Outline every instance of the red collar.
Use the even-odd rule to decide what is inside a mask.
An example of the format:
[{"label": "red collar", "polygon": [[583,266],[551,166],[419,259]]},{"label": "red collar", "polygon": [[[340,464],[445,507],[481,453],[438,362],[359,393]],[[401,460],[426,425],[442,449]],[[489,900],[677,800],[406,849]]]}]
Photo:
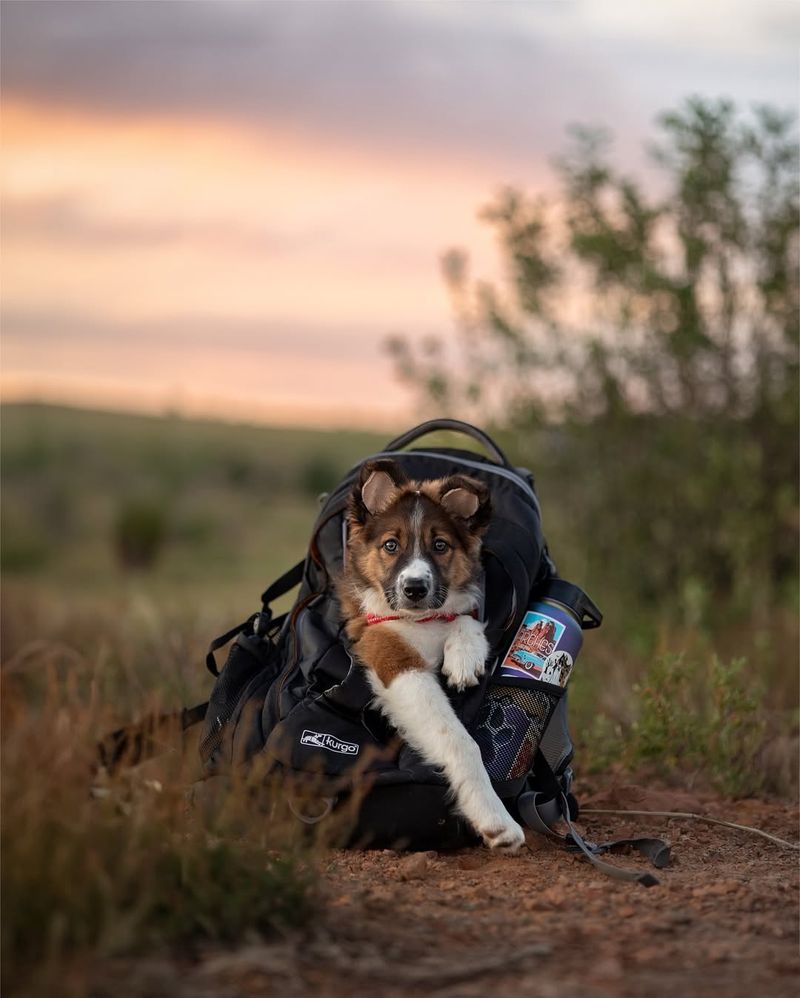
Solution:
[{"label": "red collar", "polygon": [[468,612],[459,614],[453,613],[435,613],[425,617],[417,619],[409,618],[401,616],[381,616],[374,614],[366,614],[364,619],[368,626],[390,621],[402,620],[415,623],[425,623],[437,621],[452,622],[460,616],[470,616],[477,619],[477,610],[475,609]]}]

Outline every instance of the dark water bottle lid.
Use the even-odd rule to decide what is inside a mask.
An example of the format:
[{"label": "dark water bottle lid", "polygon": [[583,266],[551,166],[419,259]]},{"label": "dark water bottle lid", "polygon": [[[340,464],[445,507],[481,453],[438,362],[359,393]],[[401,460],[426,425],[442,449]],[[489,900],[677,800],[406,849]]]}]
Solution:
[{"label": "dark water bottle lid", "polygon": [[603,618],[602,613],[586,593],[576,585],[558,578],[549,578],[536,591],[536,598],[549,599],[561,604],[571,611],[577,618],[582,629],[594,629],[601,625]]}]

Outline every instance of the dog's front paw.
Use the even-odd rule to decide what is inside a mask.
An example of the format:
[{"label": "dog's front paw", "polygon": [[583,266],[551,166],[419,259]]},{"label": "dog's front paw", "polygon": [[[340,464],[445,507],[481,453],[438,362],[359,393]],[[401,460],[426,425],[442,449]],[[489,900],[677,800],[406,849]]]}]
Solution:
[{"label": "dog's front paw", "polygon": [[489,648],[482,625],[468,617],[463,622],[462,626],[446,640],[444,647],[444,658],[441,672],[446,678],[448,685],[460,691],[478,684],[485,671]]},{"label": "dog's front paw", "polygon": [[510,815],[506,815],[500,822],[496,821],[487,826],[478,829],[484,844],[494,851],[512,854],[516,853],[525,842],[525,835],[522,827],[513,820]]}]

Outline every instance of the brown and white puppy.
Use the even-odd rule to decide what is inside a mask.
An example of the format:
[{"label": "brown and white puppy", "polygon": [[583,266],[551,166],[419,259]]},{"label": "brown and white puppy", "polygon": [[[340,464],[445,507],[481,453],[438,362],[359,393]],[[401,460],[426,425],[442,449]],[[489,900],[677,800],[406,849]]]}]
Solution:
[{"label": "brown and white puppy", "polygon": [[436,675],[439,669],[449,685],[459,690],[477,684],[484,672],[488,649],[483,626],[476,618],[481,539],[490,518],[490,498],[486,485],[461,475],[434,481],[409,481],[393,460],[366,462],[351,495],[347,516],[348,536],[345,567],[338,583],[339,602],[355,655],[365,667],[378,704],[402,737],[429,763],[441,768],[454,794],[457,807],[490,847],[513,851],[521,845],[525,837],[492,788],[477,745],[457,717]]}]

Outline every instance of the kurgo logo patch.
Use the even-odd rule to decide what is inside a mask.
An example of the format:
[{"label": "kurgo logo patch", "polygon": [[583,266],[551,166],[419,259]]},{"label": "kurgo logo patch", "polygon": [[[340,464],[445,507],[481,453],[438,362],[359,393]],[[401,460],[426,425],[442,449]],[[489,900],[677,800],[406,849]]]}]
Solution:
[{"label": "kurgo logo patch", "polygon": [[303,732],[301,738],[301,745],[306,745],[321,748],[341,754],[348,755],[354,755],[358,754],[360,746],[356,743],[350,743],[339,739],[328,733],[321,733],[306,729]]}]

